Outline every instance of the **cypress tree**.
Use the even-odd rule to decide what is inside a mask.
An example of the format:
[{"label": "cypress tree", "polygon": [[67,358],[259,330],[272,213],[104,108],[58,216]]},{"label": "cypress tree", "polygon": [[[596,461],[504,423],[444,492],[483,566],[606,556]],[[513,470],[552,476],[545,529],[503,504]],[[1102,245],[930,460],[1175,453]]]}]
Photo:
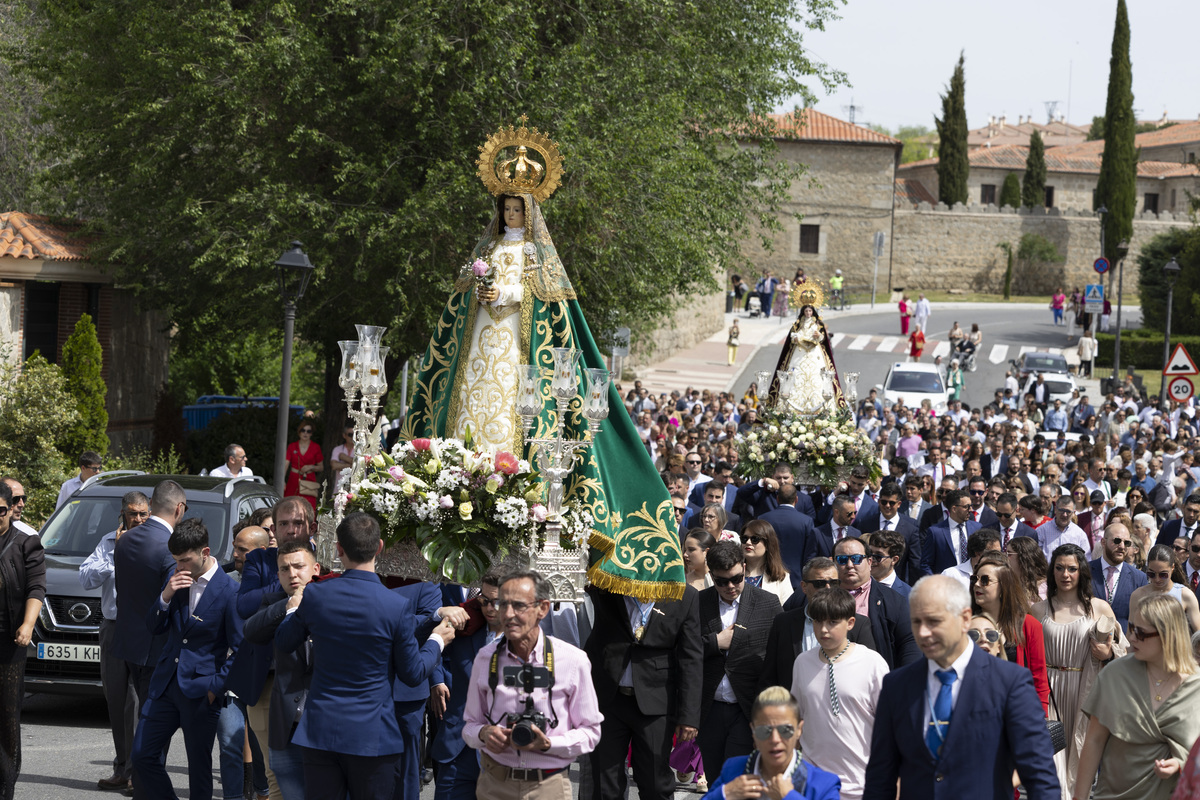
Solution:
[{"label": "cypress tree", "polygon": [[1129,24],[1125,0],[1118,0],[1110,66],[1110,72],[1105,114],[1105,132],[1104,147],[1095,197],[1096,206],[1104,205],[1108,210],[1103,219],[1104,237],[1104,256],[1116,264],[1118,244],[1132,237],[1133,227],[1132,222],[1137,203],[1136,190],[1136,171],[1137,157],[1134,139],[1136,123],[1133,111],[1132,79],[1129,53],[1130,39]]},{"label": "cypress tree", "polygon": [[108,450],[109,440],[106,433],[108,417],[105,405],[106,387],[101,375],[102,363],[102,350],[91,316],[85,313],[79,319],[72,334],[63,345],[61,366],[66,379],[65,390],[74,398],[79,414],[77,420],[64,436],[63,448],[70,459],[76,459],[81,452],[91,450],[103,455]]},{"label": "cypress tree", "polygon": [[1044,145],[1040,132],[1035,130],[1031,136],[1024,177],[1021,192],[1021,204],[1028,208],[1043,207],[1045,203],[1045,187],[1047,172],[1044,154]]},{"label": "cypress tree", "polygon": [[967,202],[969,165],[967,140],[968,132],[965,104],[964,54],[960,53],[960,58],[956,66],[946,93],[942,98],[942,117],[934,119],[939,138],[937,171],[939,201],[950,205]]},{"label": "cypress tree", "polygon": [[1020,181],[1015,172],[1007,174],[1003,183],[1001,190],[999,202],[1000,207],[1009,206],[1017,209],[1021,204],[1021,188]]}]

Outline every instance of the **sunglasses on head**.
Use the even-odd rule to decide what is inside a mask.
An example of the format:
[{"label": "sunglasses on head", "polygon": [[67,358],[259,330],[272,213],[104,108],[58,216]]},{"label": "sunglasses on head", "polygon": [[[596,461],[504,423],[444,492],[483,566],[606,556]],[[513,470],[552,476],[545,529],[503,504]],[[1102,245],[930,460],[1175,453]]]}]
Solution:
[{"label": "sunglasses on head", "polygon": [[777,732],[782,739],[786,740],[792,738],[795,733],[795,726],[789,723],[785,723],[773,726],[769,725],[757,725],[753,727],[753,733],[755,738],[760,741],[765,741],[771,738],[773,732]]},{"label": "sunglasses on head", "polygon": [[1152,629],[1143,629],[1131,623],[1128,627],[1128,632],[1130,637],[1139,641],[1143,641],[1149,638],[1159,637],[1160,633]]},{"label": "sunglasses on head", "polygon": [[841,555],[834,556],[835,563],[839,566],[845,566],[848,564],[860,565],[867,556],[862,554],[843,554]]},{"label": "sunglasses on head", "polygon": [[998,579],[994,578],[990,575],[972,575],[969,581],[973,584],[977,584],[985,588],[994,583],[998,584]]},{"label": "sunglasses on head", "polygon": [[732,585],[736,585],[741,584],[744,578],[744,573],[742,574],[735,575],[728,577],[718,577],[714,575],[713,580],[715,586],[722,588],[728,587]]},{"label": "sunglasses on head", "polygon": [[969,638],[974,642],[978,643],[982,638],[989,643],[996,643],[1000,640],[1000,635],[998,631],[994,629],[984,631],[980,631],[976,629],[969,629],[968,634]]}]

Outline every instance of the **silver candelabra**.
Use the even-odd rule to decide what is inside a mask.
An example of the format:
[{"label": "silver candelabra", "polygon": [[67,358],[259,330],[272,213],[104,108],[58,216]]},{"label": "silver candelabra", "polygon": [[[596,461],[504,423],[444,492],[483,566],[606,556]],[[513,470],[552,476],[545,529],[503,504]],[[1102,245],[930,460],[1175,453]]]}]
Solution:
[{"label": "silver candelabra", "polygon": [[[342,357],[339,385],[344,390],[347,413],[354,423],[354,460],[348,484],[352,486],[363,479],[368,461],[380,452],[380,437],[383,421],[378,414],[381,399],[388,387],[383,363],[390,348],[380,345],[386,327],[358,324],[359,339],[339,341]],[[340,523],[340,513],[335,521]]]}]

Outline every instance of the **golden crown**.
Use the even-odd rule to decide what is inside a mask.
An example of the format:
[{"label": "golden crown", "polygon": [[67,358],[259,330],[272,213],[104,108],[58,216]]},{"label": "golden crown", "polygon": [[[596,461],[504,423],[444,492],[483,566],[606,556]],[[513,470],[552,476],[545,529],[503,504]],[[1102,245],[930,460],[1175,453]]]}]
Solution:
[{"label": "golden crown", "polygon": [[501,128],[479,147],[480,155],[477,161],[477,174],[492,195],[529,193],[539,203],[549,198],[559,186],[563,172],[563,158],[556,143],[536,128],[530,129],[525,126],[527,116],[521,115],[521,128]]},{"label": "golden crown", "polygon": [[818,310],[825,305],[826,297],[824,288],[813,279],[809,278],[803,283],[795,283],[789,296],[791,308],[798,310],[805,305],[811,305]]}]

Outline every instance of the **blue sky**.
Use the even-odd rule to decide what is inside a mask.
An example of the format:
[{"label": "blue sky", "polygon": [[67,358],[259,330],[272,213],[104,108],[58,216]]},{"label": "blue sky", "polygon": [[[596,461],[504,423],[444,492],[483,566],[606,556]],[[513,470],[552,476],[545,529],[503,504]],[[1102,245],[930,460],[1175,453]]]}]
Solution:
[{"label": "blue sky", "polygon": [[[986,124],[988,116],[1005,114],[1012,123],[1020,115],[1032,114],[1035,121],[1046,122],[1045,101],[1059,100],[1058,111],[1075,124],[1088,124],[1104,110],[1116,0],[1007,0],[998,4],[970,0],[850,0],[825,30],[805,33],[805,44],[811,55],[846,73],[850,84],[828,94],[816,84],[817,109],[846,120],[851,102],[860,107],[855,121],[884,125],[893,131],[900,125],[930,126],[961,49],[965,51],[968,123],[972,129]],[[1200,92],[1188,61],[1200,23],[1200,3],[1195,0],[1126,0],[1130,18],[1134,100],[1139,119],[1158,119],[1166,110],[1173,119],[1196,119],[1200,111]],[[779,110],[791,110],[793,99]]]}]

